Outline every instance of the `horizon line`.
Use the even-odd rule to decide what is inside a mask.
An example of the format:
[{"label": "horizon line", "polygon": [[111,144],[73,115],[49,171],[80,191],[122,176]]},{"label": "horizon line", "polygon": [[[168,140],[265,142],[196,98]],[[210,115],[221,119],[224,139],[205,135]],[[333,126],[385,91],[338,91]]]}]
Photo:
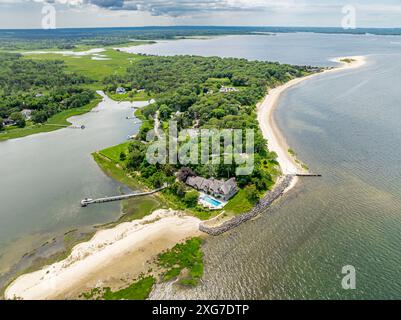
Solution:
[{"label": "horizon line", "polygon": [[219,28],[227,29],[232,28],[248,29],[267,28],[275,28],[280,29],[284,28],[291,29],[326,29],[341,30],[347,33],[351,33],[360,30],[401,30],[401,26],[399,27],[360,27],[353,29],[345,29],[341,27],[337,26],[256,26],[248,25],[250,26],[232,25],[164,25],[166,26],[158,25],[150,25],[148,26],[101,26],[79,27],[62,27],[53,29],[33,28],[4,28],[0,27],[0,31],[38,31],[53,32],[59,30],[66,30],[89,29],[131,29],[162,28],[166,29],[171,28]]}]

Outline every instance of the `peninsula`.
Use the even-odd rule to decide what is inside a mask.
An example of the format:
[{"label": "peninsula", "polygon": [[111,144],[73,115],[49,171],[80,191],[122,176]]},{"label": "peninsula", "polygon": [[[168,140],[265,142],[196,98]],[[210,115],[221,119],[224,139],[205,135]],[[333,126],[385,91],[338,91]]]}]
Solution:
[{"label": "peninsula", "polygon": [[[247,185],[254,185],[255,179],[243,184],[243,190],[231,200],[234,204],[227,203],[226,211],[234,210],[228,215],[223,212],[209,212],[192,205],[191,201],[185,202],[177,200],[178,194],[168,192],[162,196],[175,208],[168,210],[158,210],[142,219],[120,224],[113,228],[99,231],[89,242],[78,244],[67,259],[45,267],[38,271],[20,276],[8,286],[4,294],[7,299],[21,298],[26,299],[54,299],[77,298],[81,293],[102,286],[108,286],[116,290],[125,286],[142,275],[155,276],[155,272],[150,270],[155,267],[155,261],[161,252],[171,249],[175,244],[194,237],[205,236],[198,230],[202,220],[210,219],[214,226],[247,211],[254,205],[246,195],[251,194]],[[289,148],[274,120],[274,111],[282,94],[288,89],[316,76],[361,67],[367,60],[363,57],[347,57],[335,59],[342,65],[319,73],[309,72],[305,69],[291,77],[267,83],[260,83],[259,90],[252,85],[243,89],[241,85],[241,79],[237,76],[238,93],[232,93],[238,96],[244,94],[241,101],[251,104],[260,100],[253,118],[248,118],[249,122],[258,124],[263,137],[260,163],[267,166],[258,169],[268,173],[272,183],[263,185],[254,193],[260,199],[268,189],[272,189],[275,182],[281,174],[288,175],[305,172],[305,168],[288,152]],[[211,99],[214,104],[225,106],[227,102],[235,106],[236,101],[228,95],[220,94],[214,97],[211,91],[215,91],[223,83],[227,86],[234,76],[215,78],[207,77],[207,88],[195,88],[206,94],[198,98],[188,95],[189,101],[183,100],[181,104],[188,104],[194,109],[188,109],[189,114],[196,112],[199,124],[220,126],[230,120],[232,124],[254,111],[246,107],[240,108],[233,107],[230,112],[235,114],[225,114],[224,108],[207,109]],[[154,126],[154,115],[157,109],[160,113],[162,121],[176,114],[177,110],[169,110],[171,96],[164,94],[160,105],[145,107],[138,115],[142,116],[143,124],[138,136],[143,135]],[[136,163],[141,159],[139,145],[134,142],[130,152],[136,155],[135,159],[124,159],[119,155],[114,160],[118,166],[129,166]],[[141,181],[145,184],[151,183],[155,186],[165,182],[163,177],[154,172],[148,176],[154,178]],[[160,58],[169,69],[171,61],[178,58]],[[144,169],[138,166],[130,170],[144,173]],[[263,98],[265,90],[264,86],[270,87],[269,94]],[[241,212],[237,212],[231,207],[236,207],[239,202]],[[232,65],[240,61],[232,59],[227,61]],[[252,92],[254,96],[251,101],[245,100]],[[131,73],[130,82],[141,81],[133,77]],[[264,151],[267,139],[269,152]],[[277,164],[281,167],[280,171],[275,172]],[[99,165],[106,160],[98,158]],[[296,185],[296,178],[290,188],[286,192]],[[207,114],[214,114],[213,118],[206,117]],[[191,62],[178,59],[179,63]],[[276,154],[276,158],[272,157],[271,151]],[[184,88],[177,88],[181,93]],[[190,192],[185,190],[184,195]],[[261,182],[263,178],[257,177]]]}]

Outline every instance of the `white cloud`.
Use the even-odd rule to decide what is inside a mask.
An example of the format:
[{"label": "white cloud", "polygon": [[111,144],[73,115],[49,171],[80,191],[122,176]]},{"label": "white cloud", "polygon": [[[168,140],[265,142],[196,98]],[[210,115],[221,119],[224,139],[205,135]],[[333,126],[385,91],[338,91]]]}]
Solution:
[{"label": "white cloud", "polygon": [[113,10],[140,11],[145,11],[157,16],[162,15],[176,17],[190,15],[198,13],[226,11],[249,11],[272,10],[290,8],[296,6],[304,1],[290,0],[0,0],[0,3],[4,2],[11,3],[19,1],[31,1],[43,3],[52,3],[66,5],[73,7],[77,7],[96,6],[102,8]]},{"label": "white cloud", "polygon": [[[291,26],[339,26],[343,16],[341,10],[343,6],[351,3],[357,7],[358,26],[388,26],[395,27],[400,26],[401,0],[0,0],[0,25],[18,25],[34,19],[39,19],[40,11],[35,14],[32,9],[46,2],[55,4],[57,11],[60,12],[58,19],[66,22],[62,25],[68,26],[77,24],[94,26],[111,25],[121,26],[144,25],[188,24],[213,25],[268,25]],[[68,21],[62,17],[69,17]]]}]

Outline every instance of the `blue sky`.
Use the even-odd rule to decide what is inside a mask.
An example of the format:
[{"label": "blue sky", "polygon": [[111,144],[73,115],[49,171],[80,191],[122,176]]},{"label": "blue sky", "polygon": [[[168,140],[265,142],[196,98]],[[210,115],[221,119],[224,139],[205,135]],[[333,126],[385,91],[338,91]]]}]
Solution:
[{"label": "blue sky", "polygon": [[94,27],[164,25],[240,25],[263,26],[327,26],[340,27],[343,17],[342,8],[346,5],[353,5],[356,9],[356,27],[401,27],[401,0],[265,0],[47,0],[0,0],[0,28],[40,28],[43,16],[41,12],[44,5],[50,2],[56,9],[56,27]]}]

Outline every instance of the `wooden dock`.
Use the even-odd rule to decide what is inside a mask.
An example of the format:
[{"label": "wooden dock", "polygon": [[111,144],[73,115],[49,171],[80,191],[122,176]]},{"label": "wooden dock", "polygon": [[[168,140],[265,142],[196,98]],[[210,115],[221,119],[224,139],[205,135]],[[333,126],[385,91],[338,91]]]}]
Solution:
[{"label": "wooden dock", "polygon": [[94,204],[98,204],[111,202],[120,201],[136,197],[151,195],[161,191],[169,187],[166,183],[163,187],[154,190],[149,192],[138,192],[130,194],[117,196],[94,199],[86,198],[81,201],[81,205],[82,207],[86,207],[89,205]]},{"label": "wooden dock", "polygon": [[46,123],[42,125],[51,126],[65,128],[75,129],[79,129],[84,130],[86,128],[85,125],[68,125],[54,124],[50,124]]},{"label": "wooden dock", "polygon": [[322,175],[321,174],[317,174],[308,173],[304,174],[295,174],[295,176],[300,177],[322,177]]}]

